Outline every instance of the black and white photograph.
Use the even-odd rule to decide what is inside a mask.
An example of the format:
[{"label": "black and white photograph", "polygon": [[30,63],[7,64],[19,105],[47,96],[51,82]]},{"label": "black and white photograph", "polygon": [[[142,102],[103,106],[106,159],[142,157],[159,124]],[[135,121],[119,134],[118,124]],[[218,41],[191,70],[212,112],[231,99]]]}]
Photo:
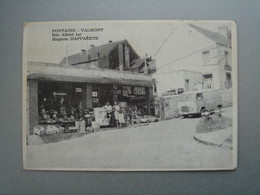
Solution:
[{"label": "black and white photograph", "polygon": [[23,46],[23,169],[28,170],[126,171],[171,171],[202,170],[233,170],[237,168],[237,35],[236,24],[232,21],[221,21],[207,20],[203,21],[145,20],[125,20],[117,21],[112,21],[37,22],[24,23]]}]

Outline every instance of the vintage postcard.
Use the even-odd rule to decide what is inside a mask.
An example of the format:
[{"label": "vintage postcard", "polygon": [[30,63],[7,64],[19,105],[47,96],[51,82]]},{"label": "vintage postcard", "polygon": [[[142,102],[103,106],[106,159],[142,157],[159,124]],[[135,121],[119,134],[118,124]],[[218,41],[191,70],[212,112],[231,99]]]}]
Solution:
[{"label": "vintage postcard", "polygon": [[237,166],[237,37],[236,25],[233,21],[93,21],[24,23],[23,54],[23,166],[25,170],[62,170],[97,171],[167,171],[190,170],[234,170]]}]

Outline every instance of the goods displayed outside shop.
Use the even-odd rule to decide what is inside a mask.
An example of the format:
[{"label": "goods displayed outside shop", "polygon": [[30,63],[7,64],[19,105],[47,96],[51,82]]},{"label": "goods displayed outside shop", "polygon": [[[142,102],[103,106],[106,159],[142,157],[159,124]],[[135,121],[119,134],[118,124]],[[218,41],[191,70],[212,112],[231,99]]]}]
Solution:
[{"label": "goods displayed outside shop", "polygon": [[[57,71],[50,71],[45,68],[46,72],[42,71],[38,72],[38,68],[47,64],[35,63],[32,62],[28,64],[32,71],[28,76],[28,93],[29,125],[29,130],[28,135],[37,134],[37,135],[48,134],[75,132],[84,131],[94,123],[94,126],[118,126],[111,123],[112,119],[107,116],[107,111],[104,106],[108,103],[112,108],[116,102],[120,108],[119,112],[122,113],[123,117],[118,125],[129,125],[137,122],[137,118],[146,115],[153,115],[154,110],[150,108],[153,103],[153,96],[152,89],[154,81],[150,75],[145,75],[131,72],[127,73],[123,73],[113,70],[107,70],[101,73],[103,79],[109,73],[117,73],[117,78],[106,78],[111,82],[107,83],[100,82],[99,70],[85,70],[90,76],[86,75],[83,68],[65,67],[56,67],[51,64],[47,65]],[[71,70],[75,74],[79,74],[80,77],[71,75]],[[63,71],[69,69],[70,75]],[[52,79],[54,75],[57,79]],[[120,77],[124,77],[123,82]],[[139,75],[139,81],[137,75]]]}]

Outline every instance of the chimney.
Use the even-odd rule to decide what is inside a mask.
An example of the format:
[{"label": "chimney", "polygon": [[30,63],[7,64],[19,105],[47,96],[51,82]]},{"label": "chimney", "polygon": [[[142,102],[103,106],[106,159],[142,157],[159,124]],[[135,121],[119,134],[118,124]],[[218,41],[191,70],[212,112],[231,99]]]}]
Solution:
[{"label": "chimney", "polygon": [[130,66],[130,54],[129,47],[125,46],[124,48],[125,56],[125,64],[126,68],[129,68]]},{"label": "chimney", "polygon": [[222,26],[218,28],[218,33],[226,37],[228,42],[227,44],[228,44],[230,48],[231,46],[231,30],[232,29],[228,28],[228,26]]},{"label": "chimney", "polygon": [[120,71],[123,71],[124,66],[124,62],[123,49],[123,44],[122,43],[118,45],[118,54],[119,68]]},{"label": "chimney", "polygon": [[147,59],[147,53],[144,61],[145,66],[144,67],[144,74],[148,74],[148,70]]},{"label": "chimney", "polygon": [[148,72],[147,61],[145,59],[144,64],[145,62],[144,70],[144,74],[148,74]]}]

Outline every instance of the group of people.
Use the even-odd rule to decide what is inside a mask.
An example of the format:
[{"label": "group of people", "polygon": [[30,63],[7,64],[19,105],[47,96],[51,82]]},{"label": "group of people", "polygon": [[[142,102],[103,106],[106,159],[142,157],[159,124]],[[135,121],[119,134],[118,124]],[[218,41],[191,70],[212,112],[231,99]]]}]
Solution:
[{"label": "group of people", "polygon": [[103,107],[104,111],[106,112],[106,116],[109,120],[109,124],[112,126],[118,126],[122,124],[123,123],[130,123],[132,124],[142,117],[144,112],[141,108],[138,109],[137,106],[125,108],[125,112],[123,114],[122,109],[117,102],[114,102],[114,104],[112,107],[108,101]]},{"label": "group of people", "polygon": [[108,101],[105,106],[103,106],[104,109],[107,114],[107,118],[109,118],[109,121],[110,125],[117,126],[122,125],[120,124],[125,123],[124,116],[122,112],[122,111],[121,107],[116,103],[118,102],[114,102],[114,104],[115,105],[111,106]]}]

